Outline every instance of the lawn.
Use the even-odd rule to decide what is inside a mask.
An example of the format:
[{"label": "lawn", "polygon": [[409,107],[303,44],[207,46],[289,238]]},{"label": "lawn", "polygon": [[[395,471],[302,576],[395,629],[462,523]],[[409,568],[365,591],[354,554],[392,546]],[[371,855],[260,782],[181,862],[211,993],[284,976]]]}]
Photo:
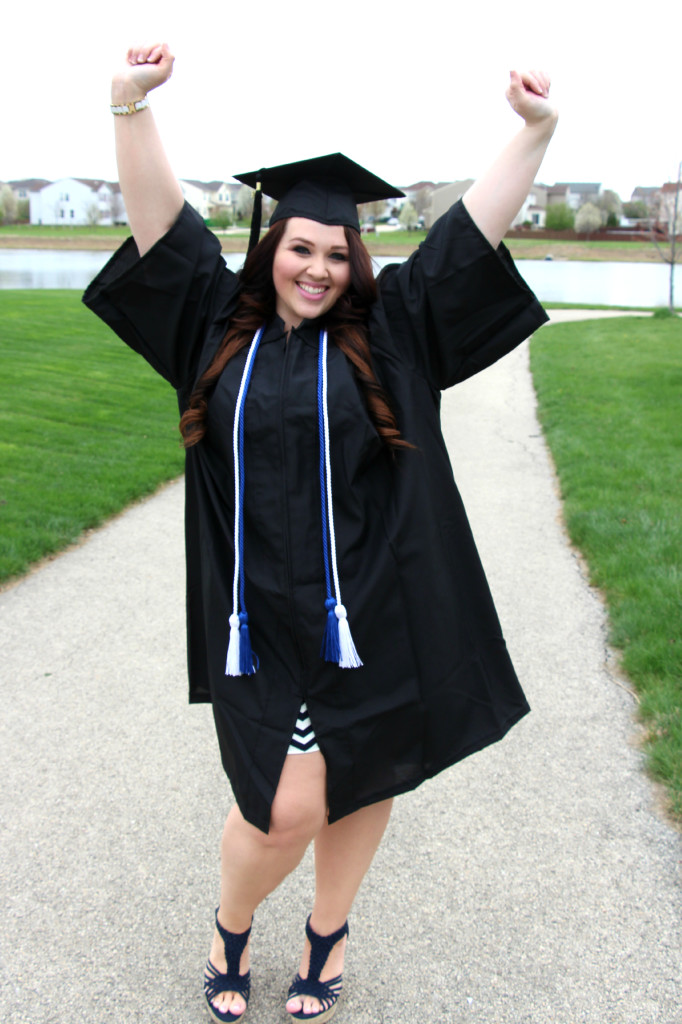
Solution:
[{"label": "lawn", "polygon": [[682,423],[680,399],[682,392],[682,321],[625,318],[553,326],[536,335],[531,346],[531,365],[539,403],[539,416],[559,472],[565,517],[570,536],[587,560],[592,582],[604,592],[609,612],[612,643],[622,651],[622,665],[640,694],[642,718],[647,728],[647,753],[652,773],[669,785],[673,812],[682,821]]},{"label": "lawn", "polygon": [[155,490],[159,484],[183,473],[183,456],[178,442],[176,401],[174,391],[81,304],[79,291],[0,291],[2,386],[0,402],[0,581],[24,572],[32,562],[59,550],[134,500]]}]

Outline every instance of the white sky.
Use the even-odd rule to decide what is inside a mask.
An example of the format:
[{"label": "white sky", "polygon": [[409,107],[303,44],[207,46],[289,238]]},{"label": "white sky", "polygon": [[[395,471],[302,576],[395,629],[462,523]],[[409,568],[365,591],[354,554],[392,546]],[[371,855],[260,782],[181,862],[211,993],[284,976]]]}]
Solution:
[{"label": "white sky", "polygon": [[674,178],[682,152],[682,101],[677,53],[682,25],[681,0],[659,0],[650,9],[576,0],[569,4],[525,5],[489,0],[467,10],[435,0],[342,0],[304,4],[269,0],[243,5],[207,0],[169,12],[173,0],[121,0],[109,5],[68,0],[40,10],[14,3],[4,15],[0,56],[0,179],[71,176],[116,179],[109,98],[110,76],[132,42],[166,40],[177,57],[173,79],[150,98],[177,175],[209,181],[259,167],[340,150],[396,185],[476,176],[520,124],[503,97],[510,68],[543,67],[550,72],[561,120],[538,180],[598,181],[627,199],[635,185],[656,185]]}]

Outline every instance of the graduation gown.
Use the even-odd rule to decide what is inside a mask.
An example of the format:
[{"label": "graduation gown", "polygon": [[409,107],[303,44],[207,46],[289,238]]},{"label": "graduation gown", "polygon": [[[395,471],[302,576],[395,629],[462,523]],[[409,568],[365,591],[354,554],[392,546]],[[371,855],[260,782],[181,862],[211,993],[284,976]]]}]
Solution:
[{"label": "graduation gown", "polygon": [[[186,453],[187,624],[190,702],[212,701],[223,764],[244,818],[267,832],[270,809],[300,705],[305,700],[327,768],[330,822],[363,806],[411,789],[449,765],[501,738],[529,709],[510,660],[445,447],[439,421],[440,392],[488,366],[527,337],[548,318],[516,270],[504,246],[494,251],[459,201],[435,225],[407,262],[384,269],[368,329],[375,373],[389,395],[403,436],[417,447],[392,456],[380,440],[346,357],[329,341],[328,396],[335,525],[341,592],[363,668],[341,669],[320,659],[320,648],[326,619],[316,399],[319,322],[306,320],[286,338],[279,316],[267,324],[253,371],[245,412],[244,573],[252,646],[260,665],[254,676],[225,676],[234,565],[233,412],[248,349],[241,350],[227,365],[209,399],[206,437]],[[176,389],[181,411],[220,343],[238,298],[239,279],[225,267],[218,242],[187,204],[173,227],[140,259],[133,239],[127,240],[87,289],[83,300]]]}]

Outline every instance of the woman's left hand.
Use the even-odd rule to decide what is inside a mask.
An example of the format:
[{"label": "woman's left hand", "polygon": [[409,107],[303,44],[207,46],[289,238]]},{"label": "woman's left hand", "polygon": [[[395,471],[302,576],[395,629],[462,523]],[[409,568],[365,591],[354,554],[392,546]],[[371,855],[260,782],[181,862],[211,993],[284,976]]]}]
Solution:
[{"label": "woman's left hand", "polygon": [[548,75],[544,71],[531,70],[519,72],[511,70],[509,86],[506,91],[506,97],[512,108],[528,125],[534,125],[544,121],[555,122],[557,118],[557,111],[549,100],[550,80]]}]

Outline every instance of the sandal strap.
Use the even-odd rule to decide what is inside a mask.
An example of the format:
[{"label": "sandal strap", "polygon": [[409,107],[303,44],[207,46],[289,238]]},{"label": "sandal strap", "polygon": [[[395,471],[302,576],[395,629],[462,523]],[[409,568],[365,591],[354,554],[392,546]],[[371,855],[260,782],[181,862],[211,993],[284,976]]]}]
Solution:
[{"label": "sandal strap", "polygon": [[[350,933],[347,920],[341,928],[327,936],[322,936],[315,932],[310,924],[310,915],[306,922],[306,935],[310,943],[310,954],[307,981],[328,985],[339,981],[342,976],[332,980],[332,982],[320,982],[320,975],[325,966],[330,953],[335,944]],[[309,992],[310,996],[314,994]]]},{"label": "sandal strap", "polygon": [[204,991],[208,999],[212,999],[220,993],[228,991],[238,993],[248,1003],[251,985],[249,969],[244,975],[229,970],[225,973],[221,973],[208,959],[206,965],[204,980]]},{"label": "sandal strap", "polygon": [[323,1010],[329,1009],[337,1000],[341,992],[342,984],[342,974],[328,981],[301,978],[300,974],[297,974],[289,989],[288,998],[299,997],[308,997],[317,999],[320,1003]]},{"label": "sandal strap", "polygon": [[207,961],[204,979],[204,989],[207,999],[211,999],[220,993],[230,991],[238,993],[247,1003],[250,995],[250,969],[243,975],[239,973],[241,957],[248,941],[252,926],[242,933],[233,933],[224,928],[218,920],[218,907],[215,913],[216,928],[223,942],[227,968],[226,972],[220,972],[210,960]]},{"label": "sandal strap", "polygon": [[251,931],[251,926],[245,931],[241,933],[233,933],[224,928],[218,920],[218,907],[215,912],[215,924],[224,945],[225,955],[227,966],[227,972],[239,976],[239,967],[241,958],[249,938]]}]

